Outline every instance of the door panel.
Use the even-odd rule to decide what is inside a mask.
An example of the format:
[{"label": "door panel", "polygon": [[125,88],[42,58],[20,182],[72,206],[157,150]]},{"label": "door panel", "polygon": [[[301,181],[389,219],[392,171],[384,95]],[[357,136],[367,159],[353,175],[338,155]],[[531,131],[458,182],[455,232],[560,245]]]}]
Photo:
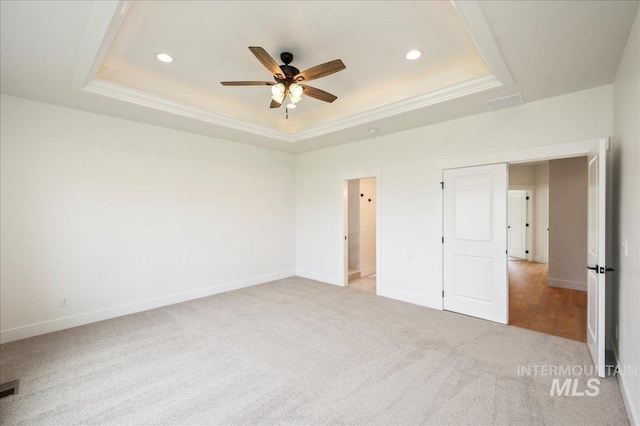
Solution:
[{"label": "door panel", "polygon": [[588,294],[587,313],[587,343],[599,376],[604,378],[605,372],[605,303],[606,281],[606,215],[607,161],[608,139],[601,139],[590,154],[588,160],[588,241],[587,252],[588,282],[587,290]]},{"label": "door panel", "polygon": [[454,231],[456,239],[461,240],[490,241],[491,237],[491,223],[492,175],[480,175],[478,176],[461,176],[456,179],[456,187],[457,195],[455,199],[454,216],[455,220]]},{"label": "door panel", "polygon": [[444,309],[506,324],[508,320],[508,292],[506,259],[507,239],[506,227],[507,219],[507,164],[494,165],[445,170],[444,177]]},{"label": "door panel", "polygon": [[491,298],[492,258],[473,256],[453,255],[453,293],[455,297],[491,303]]}]

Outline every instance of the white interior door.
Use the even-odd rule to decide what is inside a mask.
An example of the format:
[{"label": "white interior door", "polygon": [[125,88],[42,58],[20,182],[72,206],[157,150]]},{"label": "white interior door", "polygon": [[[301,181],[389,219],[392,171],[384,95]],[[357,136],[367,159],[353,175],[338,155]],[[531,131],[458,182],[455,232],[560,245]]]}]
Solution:
[{"label": "white interior door", "polygon": [[527,191],[523,190],[508,190],[508,255],[514,257],[521,259],[527,259],[527,210]]},{"label": "white interior door", "polygon": [[588,239],[587,262],[588,274],[587,331],[587,343],[599,376],[604,378],[605,372],[605,300],[607,267],[606,262],[606,188],[608,139],[603,139],[594,148],[588,158]]},{"label": "white interior door", "polygon": [[472,316],[502,323],[508,323],[507,238],[507,193],[508,185],[507,164],[492,165],[444,170],[444,218],[444,309]]}]

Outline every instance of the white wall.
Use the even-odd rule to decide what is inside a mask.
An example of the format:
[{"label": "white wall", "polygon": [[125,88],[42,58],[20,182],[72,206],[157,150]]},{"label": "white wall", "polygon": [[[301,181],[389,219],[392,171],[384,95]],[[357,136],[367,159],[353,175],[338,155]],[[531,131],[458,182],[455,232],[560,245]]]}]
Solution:
[{"label": "white wall", "polygon": [[[614,136],[612,145],[614,190],[612,219],[614,238],[612,258],[617,271],[611,275],[614,281],[611,287],[613,299],[612,331],[613,344],[619,363],[624,366],[635,366],[639,368],[640,358],[640,171],[640,10],[638,10],[616,77],[614,87]],[[623,394],[629,409],[631,424],[640,424],[640,376],[623,372],[619,377]],[[623,254],[622,245],[627,240],[628,255]]]},{"label": "white wall", "polygon": [[[292,155],[2,95],[1,108],[1,314],[2,339],[6,341],[284,277],[293,275],[295,267],[295,159]],[[60,297],[68,297],[69,307],[60,308]]]},{"label": "white wall", "polygon": [[376,178],[360,179],[360,192],[365,195],[360,200],[360,266],[361,276],[365,277],[370,275],[376,273]]},{"label": "white wall", "polygon": [[299,155],[297,162],[297,234],[297,274],[336,284],[342,284],[343,208],[343,176],[352,172],[380,168],[379,188],[380,222],[379,243],[381,247],[381,260],[378,266],[378,289],[381,295],[433,307],[441,307],[441,229],[437,226],[441,212],[438,206],[441,176],[437,172],[436,161],[440,159],[594,138],[612,134],[612,86],[609,85],[504,110],[477,115],[408,131]]}]

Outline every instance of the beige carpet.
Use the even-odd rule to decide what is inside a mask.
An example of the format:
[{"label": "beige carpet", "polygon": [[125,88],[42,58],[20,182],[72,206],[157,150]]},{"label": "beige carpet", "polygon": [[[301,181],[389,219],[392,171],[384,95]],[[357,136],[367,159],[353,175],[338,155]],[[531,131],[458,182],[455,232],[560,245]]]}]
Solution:
[{"label": "beige carpet", "polygon": [[613,377],[602,381],[598,397],[549,397],[552,376],[523,377],[516,374],[518,364],[592,365],[585,345],[579,342],[378,297],[361,290],[332,286],[300,278],[292,278],[7,344],[0,346],[0,381],[21,377],[20,394],[0,400],[1,424],[499,424],[627,424],[619,387]]}]

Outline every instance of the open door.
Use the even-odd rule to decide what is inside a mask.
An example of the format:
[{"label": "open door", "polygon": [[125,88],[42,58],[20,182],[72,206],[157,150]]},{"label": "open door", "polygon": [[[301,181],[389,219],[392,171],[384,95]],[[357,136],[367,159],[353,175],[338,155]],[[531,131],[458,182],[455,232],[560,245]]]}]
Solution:
[{"label": "open door", "polygon": [[527,233],[528,229],[527,216],[527,191],[523,190],[508,190],[508,255],[520,259],[527,260]]},{"label": "open door", "polygon": [[599,376],[605,377],[605,309],[606,273],[613,270],[606,267],[606,210],[607,194],[606,189],[608,139],[601,139],[588,156],[588,238],[587,261],[588,274],[587,283],[588,298],[587,305],[587,343]]},{"label": "open door", "polygon": [[507,164],[496,164],[492,165],[444,170],[444,270],[444,309],[476,317],[507,324],[508,320],[507,241],[507,193],[508,185]]}]

